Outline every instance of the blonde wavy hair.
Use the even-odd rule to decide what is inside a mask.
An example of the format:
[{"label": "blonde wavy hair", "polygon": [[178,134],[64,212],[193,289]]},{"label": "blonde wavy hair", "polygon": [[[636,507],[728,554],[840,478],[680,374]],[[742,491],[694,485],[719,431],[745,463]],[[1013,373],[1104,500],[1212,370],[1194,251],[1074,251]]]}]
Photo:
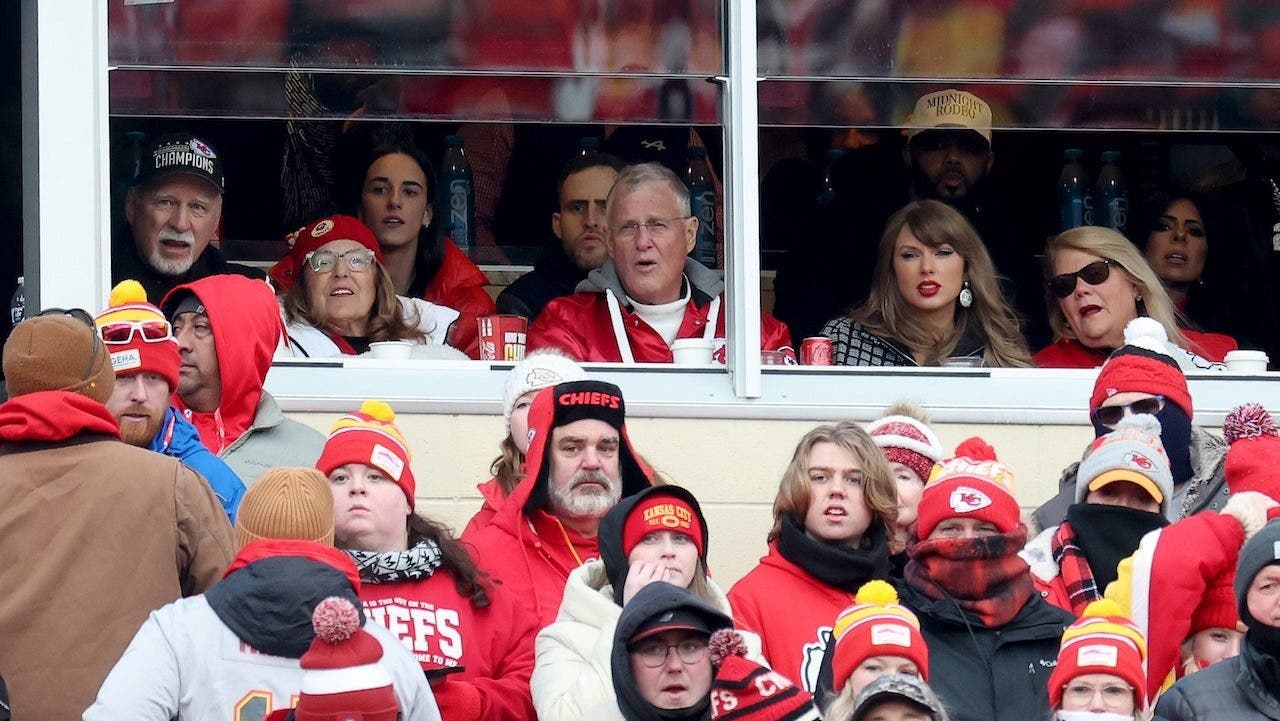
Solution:
[{"label": "blonde wavy hair", "polygon": [[861,467],[863,501],[874,516],[883,526],[886,537],[890,539],[897,519],[897,501],[896,486],[887,460],[882,451],[861,427],[851,421],[843,421],[835,425],[821,425],[808,432],[797,445],[792,458],[780,481],[778,492],[773,504],[774,523],[768,535],[768,541],[776,540],[781,532],[783,517],[790,516],[802,526],[811,500],[811,483],[808,473],[809,456],[815,445],[826,441],[853,453]]},{"label": "blonde wavy hair", "polygon": [[[866,302],[851,313],[852,318],[874,334],[901,342],[923,361],[920,365],[938,365],[940,360],[951,355],[970,326],[975,327],[984,340],[983,365],[994,367],[1031,367],[1033,363],[1015,311],[1004,298],[992,260],[977,232],[961,213],[945,203],[934,200],[919,200],[906,205],[889,219],[880,242],[871,290]],[[969,283],[974,302],[968,309],[956,303],[953,329],[948,336],[939,336],[934,329],[919,319],[900,291],[893,265],[897,239],[904,228],[931,249],[948,243],[964,261],[964,279]]]},{"label": "blonde wavy hair", "polygon": [[1136,316],[1151,317],[1164,327],[1170,341],[1181,347],[1187,347],[1187,341],[1178,328],[1174,305],[1160,281],[1136,246],[1115,229],[1096,226],[1082,226],[1062,232],[1046,244],[1044,267],[1046,300],[1050,325],[1056,338],[1076,339],[1061,308],[1059,299],[1048,290],[1048,282],[1054,275],[1055,254],[1065,249],[1072,249],[1111,261],[1137,290],[1140,296],[1135,305]]},{"label": "blonde wavy hair", "polygon": [[[420,340],[425,337],[425,333],[407,321],[396,295],[394,284],[380,262],[375,260],[373,264],[375,276],[375,296],[367,319],[366,334],[371,342],[390,340]],[[306,287],[314,274],[304,263],[301,276],[283,296],[283,304],[288,322],[302,322],[318,329],[330,329],[330,323],[323,310],[311,307]]]}]

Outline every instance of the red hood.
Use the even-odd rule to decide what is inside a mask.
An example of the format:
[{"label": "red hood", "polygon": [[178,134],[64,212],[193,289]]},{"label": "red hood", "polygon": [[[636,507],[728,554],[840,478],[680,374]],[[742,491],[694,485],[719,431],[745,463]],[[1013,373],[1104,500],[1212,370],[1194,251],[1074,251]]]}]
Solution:
[{"label": "red hood", "polygon": [[[544,499],[548,473],[546,458],[547,446],[550,440],[555,413],[554,396],[555,386],[539,391],[532,404],[528,416],[531,440],[524,464],[525,475],[498,509],[491,523],[519,538],[527,524],[523,517],[537,508],[527,508],[536,488],[540,491],[537,495]],[[622,476],[622,497],[627,497],[653,484],[653,472],[632,446],[624,423],[620,433],[620,469]]]},{"label": "red hood", "polygon": [[39,391],[16,396],[0,405],[0,441],[37,441],[56,442],[84,434],[103,434],[118,438],[120,433],[117,422],[104,405],[84,395],[67,391]]},{"label": "red hood", "polygon": [[284,325],[274,293],[266,282],[237,275],[215,275],[176,287],[167,294],[161,304],[168,317],[174,303],[188,292],[193,293],[204,306],[213,329],[222,385],[222,400],[216,412],[190,411],[175,392],[173,403],[187,414],[199,431],[202,441],[216,454],[232,444],[252,425],[262,391],[262,386],[280,340],[284,335]]},{"label": "red hood", "polygon": [[358,594],[361,588],[361,582],[353,560],[345,553],[333,547],[309,541],[290,539],[259,539],[244,546],[235,557],[223,574],[223,578],[252,563],[267,558],[290,556],[303,558],[328,565],[343,573],[351,583],[353,589]]}]

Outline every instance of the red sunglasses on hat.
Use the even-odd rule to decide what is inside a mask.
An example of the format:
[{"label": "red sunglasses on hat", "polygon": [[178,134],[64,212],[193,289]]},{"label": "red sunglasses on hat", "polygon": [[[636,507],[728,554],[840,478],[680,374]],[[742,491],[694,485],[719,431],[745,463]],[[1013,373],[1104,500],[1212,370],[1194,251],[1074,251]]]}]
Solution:
[{"label": "red sunglasses on hat", "polygon": [[174,339],[171,325],[168,321],[158,320],[150,321],[116,321],[107,323],[98,328],[98,333],[104,344],[109,345],[122,345],[129,344],[136,332],[145,343],[158,343]]}]

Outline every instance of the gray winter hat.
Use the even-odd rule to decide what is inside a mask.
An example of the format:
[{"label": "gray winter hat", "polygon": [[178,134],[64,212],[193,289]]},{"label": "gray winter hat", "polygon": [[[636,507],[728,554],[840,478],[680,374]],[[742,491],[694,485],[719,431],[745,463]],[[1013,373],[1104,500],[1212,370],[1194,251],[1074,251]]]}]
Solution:
[{"label": "gray winter hat", "polygon": [[1280,565],[1280,518],[1270,521],[1247,542],[1240,551],[1234,584],[1235,593],[1239,618],[1250,628],[1257,622],[1248,611],[1246,600],[1247,592],[1255,577],[1265,567],[1271,565]]},{"label": "gray winter hat", "polygon": [[1137,414],[1122,419],[1111,432],[1097,438],[1092,442],[1078,467],[1075,499],[1077,503],[1084,501],[1089,492],[1097,490],[1112,482],[1125,481],[1133,483],[1147,491],[1159,504],[1161,514],[1166,514],[1173,494],[1173,481],[1169,459],[1161,440],[1161,426],[1156,417],[1148,414]]},{"label": "gray winter hat", "polygon": [[925,682],[918,677],[902,674],[887,674],[872,681],[860,691],[856,700],[856,707],[850,721],[860,721],[877,707],[877,702],[887,700],[903,700],[931,713],[933,721],[948,721],[948,717],[938,698]]}]

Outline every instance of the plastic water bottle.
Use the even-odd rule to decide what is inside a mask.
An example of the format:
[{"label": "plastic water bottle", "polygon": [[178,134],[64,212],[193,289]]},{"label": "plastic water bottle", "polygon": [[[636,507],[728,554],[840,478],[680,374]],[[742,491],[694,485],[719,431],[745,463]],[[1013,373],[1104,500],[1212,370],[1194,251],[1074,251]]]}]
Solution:
[{"label": "plastic water bottle", "polygon": [[1084,225],[1091,225],[1093,220],[1093,212],[1090,181],[1080,161],[1084,152],[1079,149],[1066,149],[1064,153],[1064,164],[1058,182],[1058,197],[1060,212],[1059,230],[1063,231]]},{"label": "plastic water bottle", "polygon": [[463,139],[455,134],[445,138],[446,147],[439,176],[440,227],[464,254],[470,255],[476,238],[474,187],[471,169],[466,158]]},{"label": "plastic water bottle", "polygon": [[1110,227],[1124,233],[1127,225],[1128,205],[1127,187],[1119,165],[1120,151],[1104,151],[1101,156],[1103,164],[1098,177],[1096,195],[1096,225]]},{"label": "plastic water bottle", "polygon": [[708,164],[706,148],[701,146],[693,146],[688,149],[689,160],[683,179],[689,190],[692,215],[698,219],[698,226],[695,245],[691,254],[694,260],[709,268],[717,268],[715,215],[717,199]]},{"label": "plastic water bottle", "polygon": [[825,150],[824,157],[824,166],[822,179],[817,198],[817,206],[827,206],[836,200],[836,194],[833,181],[833,166],[844,156],[844,150],[834,148]]},{"label": "plastic water bottle", "polygon": [[24,280],[24,276],[19,276],[17,280],[17,286],[11,298],[10,313],[11,327],[16,327],[25,317],[25,301]]}]

